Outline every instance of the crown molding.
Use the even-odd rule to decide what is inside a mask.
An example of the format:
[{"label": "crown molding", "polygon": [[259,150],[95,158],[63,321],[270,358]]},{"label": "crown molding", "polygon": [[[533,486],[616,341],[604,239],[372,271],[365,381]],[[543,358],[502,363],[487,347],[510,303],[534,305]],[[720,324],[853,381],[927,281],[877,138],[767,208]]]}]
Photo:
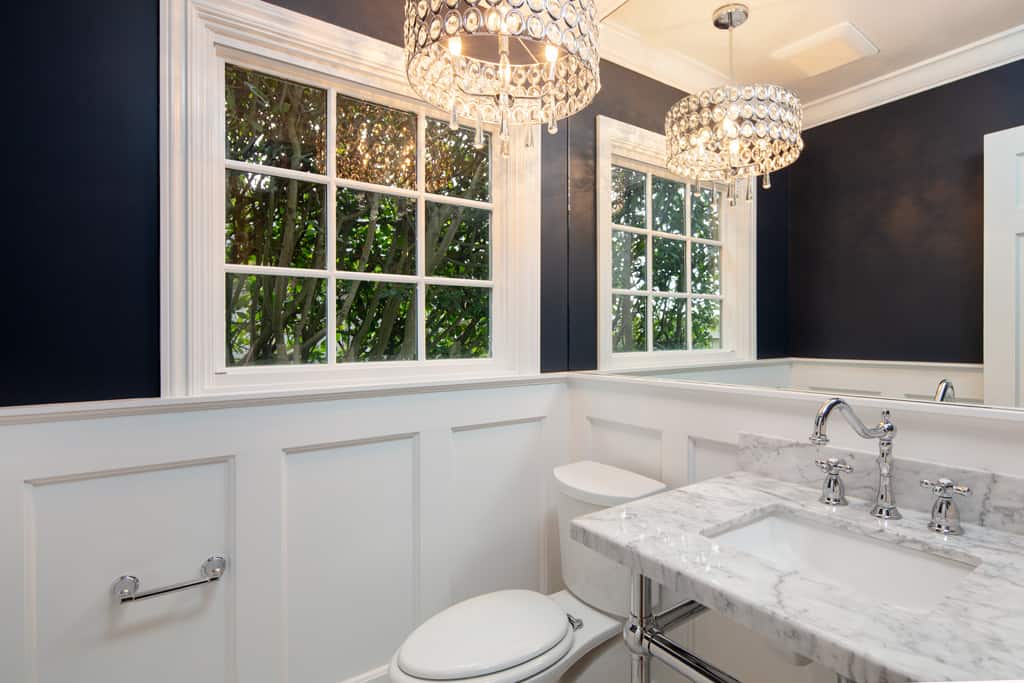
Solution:
[{"label": "crown molding", "polygon": [[617,25],[602,23],[600,27],[600,52],[601,58],[688,93],[692,93],[724,83],[728,80],[726,75],[676,51],[656,48],[652,46],[639,35]]},{"label": "crown molding", "polygon": [[871,80],[825,97],[804,104],[804,129],[811,128],[971,76],[1024,58],[1024,24]]},{"label": "crown molding", "polygon": [[616,12],[621,7],[631,1],[629,0],[595,0],[597,11],[599,21],[603,21]]}]

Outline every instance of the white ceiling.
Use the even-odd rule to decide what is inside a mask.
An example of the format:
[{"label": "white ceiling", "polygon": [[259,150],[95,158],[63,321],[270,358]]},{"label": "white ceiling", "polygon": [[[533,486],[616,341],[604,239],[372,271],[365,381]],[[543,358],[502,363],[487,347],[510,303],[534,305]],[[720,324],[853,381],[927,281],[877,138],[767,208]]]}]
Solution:
[{"label": "white ceiling", "polygon": [[[735,32],[735,71],[737,80],[776,83],[792,88],[806,104],[906,68],[1024,24],[1024,0],[746,0],[752,11],[749,21]],[[613,11],[604,24],[617,32],[637,38],[651,50],[667,57],[698,63],[724,80],[728,71],[728,40],[726,32],[715,29],[711,23],[712,12],[726,0],[626,0],[600,0],[599,7],[604,16]],[[850,23],[878,48],[878,53],[815,76],[807,77],[794,65],[772,57],[776,50],[842,22]]]}]

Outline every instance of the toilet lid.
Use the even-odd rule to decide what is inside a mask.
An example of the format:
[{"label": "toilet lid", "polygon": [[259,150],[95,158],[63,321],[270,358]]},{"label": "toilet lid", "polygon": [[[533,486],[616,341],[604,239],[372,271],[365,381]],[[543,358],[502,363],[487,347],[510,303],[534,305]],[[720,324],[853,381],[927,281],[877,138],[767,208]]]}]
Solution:
[{"label": "toilet lid", "polygon": [[528,590],[504,590],[475,597],[448,608],[425,622],[410,635],[398,652],[397,662],[402,671],[416,678],[447,681],[481,676],[518,666],[545,653],[564,640],[571,630],[565,611],[547,596]]}]

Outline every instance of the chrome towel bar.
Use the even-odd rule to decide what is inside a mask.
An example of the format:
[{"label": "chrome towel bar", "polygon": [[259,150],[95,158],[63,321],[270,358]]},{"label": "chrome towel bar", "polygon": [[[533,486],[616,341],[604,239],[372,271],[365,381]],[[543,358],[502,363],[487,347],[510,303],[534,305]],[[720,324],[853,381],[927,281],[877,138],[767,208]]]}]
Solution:
[{"label": "chrome towel bar", "polygon": [[141,582],[138,577],[131,575],[124,575],[117,578],[112,587],[113,596],[116,603],[121,604],[137,601],[179,591],[217,581],[227,572],[227,560],[224,556],[214,555],[202,563],[200,571],[201,578],[169,585],[140,592]]}]

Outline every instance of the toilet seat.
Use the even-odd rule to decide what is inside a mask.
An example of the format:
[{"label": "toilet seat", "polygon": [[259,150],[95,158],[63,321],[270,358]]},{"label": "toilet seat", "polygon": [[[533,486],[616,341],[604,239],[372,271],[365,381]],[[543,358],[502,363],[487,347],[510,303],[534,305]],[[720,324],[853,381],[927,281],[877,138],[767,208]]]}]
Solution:
[{"label": "toilet seat", "polygon": [[393,656],[389,673],[393,683],[421,683],[425,681],[459,681],[477,683],[511,683],[526,680],[551,667],[564,658],[573,646],[574,633],[565,610],[549,596],[526,590],[505,590],[472,598],[441,612],[422,624]]}]

